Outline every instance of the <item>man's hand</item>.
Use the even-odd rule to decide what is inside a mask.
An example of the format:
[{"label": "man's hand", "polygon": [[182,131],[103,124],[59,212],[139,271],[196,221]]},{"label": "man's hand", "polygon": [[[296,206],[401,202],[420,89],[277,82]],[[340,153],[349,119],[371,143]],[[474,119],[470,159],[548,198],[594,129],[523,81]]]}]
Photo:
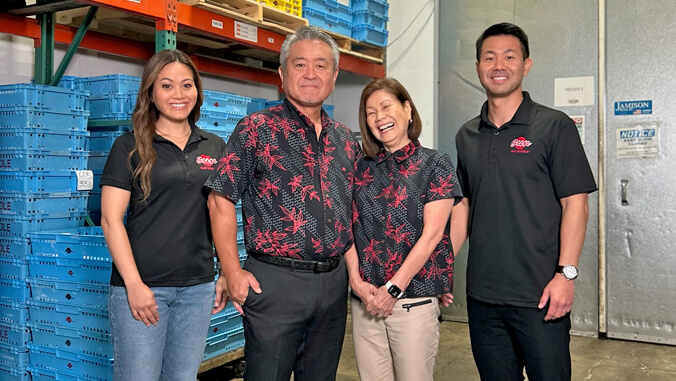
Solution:
[{"label": "man's hand", "polygon": [[568,280],[561,274],[557,273],[544,290],[537,308],[541,309],[545,307],[549,300],[549,308],[545,317],[545,321],[557,319],[567,314],[571,310],[574,300],[574,294],[575,288],[574,281]]},{"label": "man's hand", "polygon": [[372,303],[377,288],[373,285],[360,279],[358,279],[350,282],[350,286],[353,292],[360,298],[363,305],[368,309],[368,305]]},{"label": "man's hand", "polygon": [[261,294],[262,290],[258,281],[250,272],[242,269],[237,269],[224,275],[222,274],[228,287],[229,297],[235,307],[240,314],[244,316],[244,313],[241,306],[244,304],[250,288],[256,293]]},{"label": "man's hand", "polygon": [[441,306],[448,307],[453,303],[453,295],[450,293],[445,293],[447,294],[443,294],[437,295],[439,305]]}]

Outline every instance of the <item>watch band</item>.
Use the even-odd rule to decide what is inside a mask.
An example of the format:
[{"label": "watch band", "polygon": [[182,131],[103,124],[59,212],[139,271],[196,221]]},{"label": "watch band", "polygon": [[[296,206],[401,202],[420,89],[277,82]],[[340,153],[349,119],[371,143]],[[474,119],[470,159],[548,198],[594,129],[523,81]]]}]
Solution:
[{"label": "watch band", "polygon": [[390,281],[388,281],[385,286],[389,294],[397,299],[401,299],[403,297],[404,293],[399,287],[395,285]]}]

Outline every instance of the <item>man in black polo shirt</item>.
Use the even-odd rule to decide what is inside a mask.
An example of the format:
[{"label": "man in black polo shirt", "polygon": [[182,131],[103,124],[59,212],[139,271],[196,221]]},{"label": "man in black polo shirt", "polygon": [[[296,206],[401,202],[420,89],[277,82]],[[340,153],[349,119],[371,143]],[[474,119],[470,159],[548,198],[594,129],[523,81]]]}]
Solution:
[{"label": "man in black polo shirt", "polygon": [[[353,244],[351,223],[352,187],[355,161],[362,153],[349,128],[330,119],[322,109],[322,103],[333,90],[338,72],[339,49],[333,39],[317,28],[303,27],[287,37],[281,49],[279,74],[287,97],[282,104],[250,115],[241,120],[232,135],[217,168],[206,184],[211,190],[209,205],[214,240],[223,268],[222,276],[226,281],[230,298],[244,316],[246,365],[244,379],[262,381],[289,380],[293,371],[295,380],[334,380],[344,337],[347,308],[347,271],[342,257]],[[248,258],[241,269],[236,244],[236,222],[234,205],[241,198]]]},{"label": "man in black polo shirt", "polygon": [[522,92],[522,81],[532,66],[526,33],[516,25],[504,23],[494,25],[485,30],[476,42],[477,74],[488,96],[480,115],[466,123],[457,134],[458,176],[465,198],[459,211],[452,214],[452,243],[458,248],[469,234],[470,241],[467,274],[467,305],[472,350],[482,380],[523,380],[524,365],[530,381],[570,380],[571,370],[569,347],[570,313],[574,297],[574,281],[585,236],[588,213],[588,193],[596,190],[595,182],[574,124],[565,114],[533,102],[527,92]]}]

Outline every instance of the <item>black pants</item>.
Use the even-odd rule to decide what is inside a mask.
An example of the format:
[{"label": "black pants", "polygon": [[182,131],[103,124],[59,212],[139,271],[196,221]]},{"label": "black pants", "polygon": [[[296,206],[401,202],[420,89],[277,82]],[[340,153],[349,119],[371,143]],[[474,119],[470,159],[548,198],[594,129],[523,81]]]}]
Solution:
[{"label": "black pants", "polygon": [[347,291],[348,287],[346,266],[343,260],[339,266],[331,272],[317,273],[297,270],[293,271],[289,268],[266,263],[249,256],[243,268],[251,272],[260,283],[262,294],[257,294],[250,289],[243,308],[245,314],[243,319],[245,338],[245,381],[288,381],[293,370],[295,381],[310,381],[335,380],[344,337],[347,311]]},{"label": "black pants", "polygon": [[570,335],[570,314],[556,320],[544,322],[548,307],[542,309],[496,305],[486,303],[467,297],[467,304],[470,336],[473,355],[482,381],[522,381],[524,365],[530,381],[571,380],[571,362],[569,349]]}]

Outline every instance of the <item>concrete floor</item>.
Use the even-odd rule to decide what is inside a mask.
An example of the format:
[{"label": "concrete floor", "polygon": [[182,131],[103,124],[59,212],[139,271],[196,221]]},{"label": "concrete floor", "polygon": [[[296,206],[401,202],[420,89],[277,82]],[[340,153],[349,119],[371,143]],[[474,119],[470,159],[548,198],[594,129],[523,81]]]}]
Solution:
[{"label": "concrete floor", "polygon": [[[578,337],[572,337],[571,346],[573,381],[640,381],[644,380],[657,381],[676,381],[676,347],[625,341]],[[434,379],[440,381],[477,381],[479,377],[472,357],[467,324],[446,321],[441,323],[441,339]],[[351,331],[351,320],[348,313],[348,320],[345,340],[338,371],[337,381],[359,381],[356,368]],[[215,370],[206,377],[199,376],[200,381],[242,380],[228,376],[228,370]]]}]

